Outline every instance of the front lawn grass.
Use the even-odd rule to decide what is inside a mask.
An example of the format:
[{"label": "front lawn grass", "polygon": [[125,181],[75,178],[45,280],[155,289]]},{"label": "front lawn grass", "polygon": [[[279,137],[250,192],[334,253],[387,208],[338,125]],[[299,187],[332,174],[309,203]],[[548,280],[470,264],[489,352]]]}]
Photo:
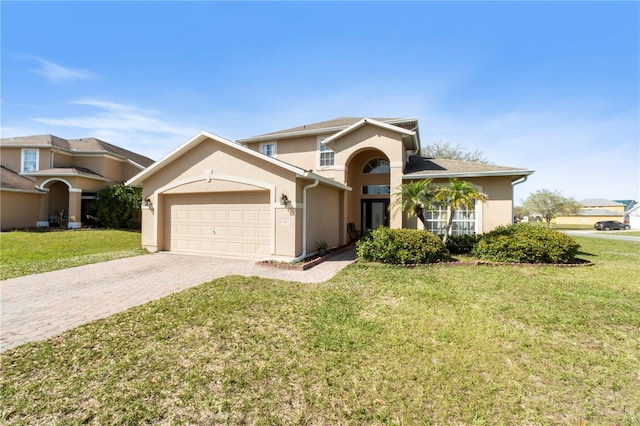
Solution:
[{"label": "front lawn grass", "polygon": [[109,260],[138,255],[146,253],[141,247],[140,232],[112,230],[84,230],[80,231],[46,232],[8,232],[0,233],[0,280],[37,273],[45,272]]},{"label": "front lawn grass", "polygon": [[311,285],[250,277],[225,277],[89,324],[43,342],[27,344],[3,353],[1,380],[3,424],[207,424],[422,425],[429,424],[480,425],[637,425],[640,421],[640,286],[640,247],[639,243],[578,237],[582,246],[580,257],[595,262],[595,266],[563,268],[548,266],[432,266],[409,268],[363,263],[352,265],[324,284]]}]

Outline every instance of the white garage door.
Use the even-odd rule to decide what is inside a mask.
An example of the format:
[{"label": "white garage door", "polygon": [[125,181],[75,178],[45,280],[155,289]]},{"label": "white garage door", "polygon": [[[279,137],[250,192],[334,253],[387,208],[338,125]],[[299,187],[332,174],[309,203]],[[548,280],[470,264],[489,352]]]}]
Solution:
[{"label": "white garage door", "polygon": [[270,254],[271,239],[269,192],[261,192],[169,195],[165,196],[164,227],[164,249],[171,251],[245,257],[258,257]]}]

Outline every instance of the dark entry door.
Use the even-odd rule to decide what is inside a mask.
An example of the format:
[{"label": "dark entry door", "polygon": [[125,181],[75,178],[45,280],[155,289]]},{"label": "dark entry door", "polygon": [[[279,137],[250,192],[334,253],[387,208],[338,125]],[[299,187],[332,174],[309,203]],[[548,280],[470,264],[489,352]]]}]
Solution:
[{"label": "dark entry door", "polygon": [[363,231],[372,230],[376,229],[381,226],[389,226],[389,214],[388,209],[389,203],[389,199],[367,199],[362,201],[361,211],[362,213],[362,227]]}]

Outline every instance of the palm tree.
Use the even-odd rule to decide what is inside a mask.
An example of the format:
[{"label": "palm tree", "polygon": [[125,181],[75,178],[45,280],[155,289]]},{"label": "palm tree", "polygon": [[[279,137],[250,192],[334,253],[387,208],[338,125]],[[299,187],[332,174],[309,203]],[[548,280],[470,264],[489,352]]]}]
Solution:
[{"label": "palm tree", "polygon": [[448,207],[448,219],[445,233],[443,237],[443,242],[446,243],[451,229],[454,215],[456,211],[462,208],[470,209],[474,207],[475,200],[484,201],[488,199],[487,195],[478,191],[471,183],[451,178],[447,187],[440,187],[435,200]]},{"label": "palm tree", "polygon": [[409,219],[414,214],[421,222],[427,230],[426,221],[424,215],[424,211],[430,208],[434,202],[437,190],[431,179],[425,179],[406,183],[401,185],[398,189],[398,195],[401,195],[396,200],[395,205],[400,207],[401,211],[405,213]]}]

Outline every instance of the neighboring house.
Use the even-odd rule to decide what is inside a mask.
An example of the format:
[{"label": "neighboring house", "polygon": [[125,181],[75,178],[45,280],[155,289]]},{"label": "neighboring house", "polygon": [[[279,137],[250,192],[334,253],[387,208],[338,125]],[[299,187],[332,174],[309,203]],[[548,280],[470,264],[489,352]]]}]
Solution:
[{"label": "neighboring house", "polygon": [[579,202],[583,207],[578,214],[569,216],[560,216],[555,219],[555,224],[573,224],[592,225],[599,221],[610,220],[623,221],[625,213],[625,204],[619,202],[601,198],[595,198],[591,199],[586,199]]},{"label": "neighboring house", "polygon": [[151,159],[94,138],[76,139],[69,140],[50,135],[40,135],[0,139],[1,172],[0,179],[0,229],[7,229],[53,225],[74,228],[80,227],[85,218],[87,205],[95,198],[97,191],[113,183],[125,181],[154,162]]},{"label": "neighboring house", "polygon": [[640,202],[632,206],[626,211],[626,215],[628,218],[628,223],[631,229],[640,229]]},{"label": "neighboring house", "polygon": [[[445,185],[452,176],[469,181],[489,196],[489,201],[477,204],[473,210],[459,212],[454,223],[454,233],[481,233],[512,222],[513,185],[523,181],[533,170],[419,157],[420,143],[417,119],[383,118],[340,118],[239,140],[234,142],[204,131],[128,181],[129,185],[142,186],[145,203],[142,213],[142,244],[149,250],[164,250],[232,256],[295,259],[314,253],[318,242],[325,241],[331,248],[347,243],[358,233],[384,225],[396,228],[418,226],[415,218],[408,219],[399,209],[388,209],[397,199],[396,191],[403,182],[430,178]],[[444,230],[446,215],[440,211],[429,214],[429,228]]]}]

